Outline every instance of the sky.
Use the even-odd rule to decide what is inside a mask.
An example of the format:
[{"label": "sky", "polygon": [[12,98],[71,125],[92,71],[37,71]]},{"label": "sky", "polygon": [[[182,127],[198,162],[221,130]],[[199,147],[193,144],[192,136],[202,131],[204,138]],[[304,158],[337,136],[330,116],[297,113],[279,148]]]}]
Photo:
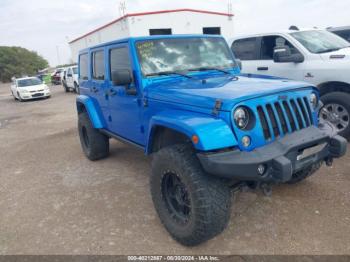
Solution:
[{"label": "sky", "polygon": [[[43,0],[0,0],[0,46],[20,46],[37,52],[49,61],[51,66],[70,62],[71,57],[68,42],[79,36],[111,21],[120,16],[119,8],[120,0],[61,0],[57,1]],[[228,12],[228,2],[231,1],[234,15],[234,34],[244,34],[283,30],[288,29],[290,25],[296,25],[300,27],[314,27],[325,28],[331,26],[341,26],[350,25],[349,16],[350,0],[175,0],[126,0],[126,13],[153,11],[169,9],[188,8],[222,12]]]}]

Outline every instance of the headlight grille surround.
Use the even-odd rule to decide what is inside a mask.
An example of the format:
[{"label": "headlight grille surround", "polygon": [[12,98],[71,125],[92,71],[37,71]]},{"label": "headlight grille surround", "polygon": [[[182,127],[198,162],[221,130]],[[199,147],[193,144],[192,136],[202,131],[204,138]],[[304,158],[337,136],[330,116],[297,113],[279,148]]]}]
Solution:
[{"label": "headlight grille surround", "polygon": [[319,99],[316,93],[311,93],[310,96],[310,102],[314,110],[317,109],[319,103]]}]

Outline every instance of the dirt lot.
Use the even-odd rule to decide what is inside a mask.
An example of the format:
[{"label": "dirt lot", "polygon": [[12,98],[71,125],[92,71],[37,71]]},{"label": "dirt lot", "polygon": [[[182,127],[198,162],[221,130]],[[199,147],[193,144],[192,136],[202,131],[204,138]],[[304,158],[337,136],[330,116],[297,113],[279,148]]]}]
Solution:
[{"label": "dirt lot", "polygon": [[259,192],[238,193],[235,197],[230,225],[224,233],[207,243],[195,248],[186,248],[173,241],[160,223],[152,204],[149,189],[150,161],[139,150],[115,141],[111,142],[111,155],[108,159],[97,162],[91,162],[85,158],[81,150],[76,129],[75,94],[66,94],[60,86],[52,87],[53,95],[51,99],[20,103],[13,100],[6,85],[0,85],[0,254],[179,254],[350,254],[350,158],[349,154],[330,168],[323,167],[316,175],[298,185],[292,186],[283,185],[274,187],[272,197],[265,197]]}]

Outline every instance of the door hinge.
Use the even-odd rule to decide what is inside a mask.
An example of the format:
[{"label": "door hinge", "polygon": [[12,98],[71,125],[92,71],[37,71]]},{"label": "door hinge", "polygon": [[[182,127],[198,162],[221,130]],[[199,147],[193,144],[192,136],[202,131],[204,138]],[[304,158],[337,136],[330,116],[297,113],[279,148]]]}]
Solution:
[{"label": "door hinge", "polygon": [[148,107],[148,99],[147,98],[143,98],[143,105],[144,107]]}]

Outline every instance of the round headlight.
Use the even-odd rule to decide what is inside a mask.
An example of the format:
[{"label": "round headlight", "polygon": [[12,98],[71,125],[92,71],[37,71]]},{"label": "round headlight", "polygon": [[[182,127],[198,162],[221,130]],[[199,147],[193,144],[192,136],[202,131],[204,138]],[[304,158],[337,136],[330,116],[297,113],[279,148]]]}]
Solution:
[{"label": "round headlight", "polygon": [[314,93],[313,92],[310,96],[310,102],[313,107],[313,109],[316,109],[318,105],[318,98],[316,94]]},{"label": "round headlight", "polygon": [[233,115],[235,123],[240,129],[244,129],[248,126],[249,122],[249,113],[247,109],[243,107],[240,107],[235,110]]}]

